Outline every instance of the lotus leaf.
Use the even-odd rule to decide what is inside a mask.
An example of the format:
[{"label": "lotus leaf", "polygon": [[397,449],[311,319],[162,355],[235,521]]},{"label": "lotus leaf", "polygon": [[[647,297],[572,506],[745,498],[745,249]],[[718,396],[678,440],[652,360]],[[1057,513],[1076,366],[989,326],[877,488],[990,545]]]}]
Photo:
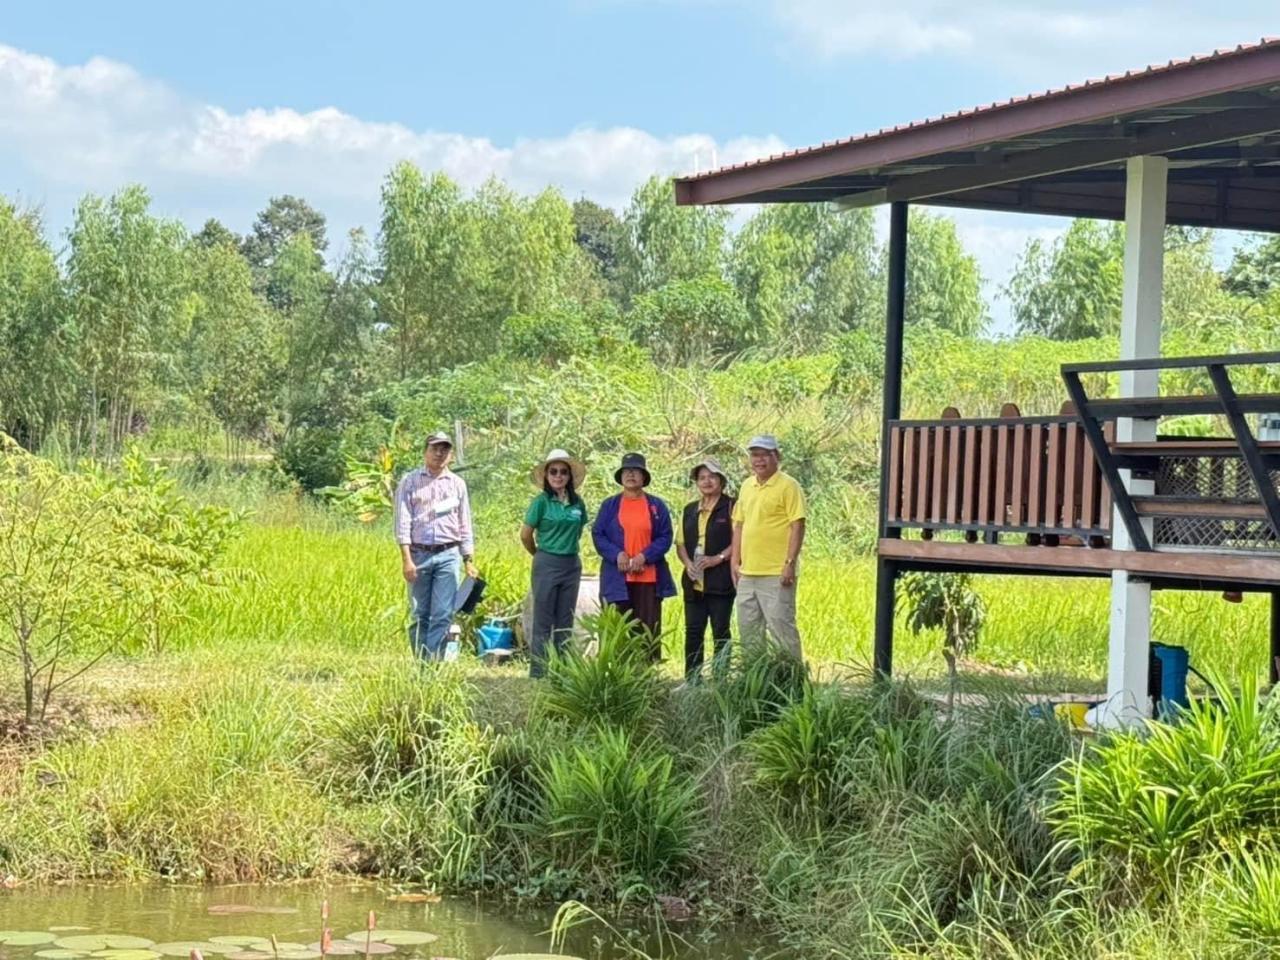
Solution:
[{"label": "lotus leaf", "polygon": [[257,949],[270,946],[270,937],[235,935],[220,935],[209,938],[213,943],[222,947],[234,947],[248,949]]},{"label": "lotus leaf", "polygon": [[[371,941],[384,943],[396,946],[404,946],[430,943],[439,939],[437,935],[423,931],[403,930],[374,930],[370,936]],[[366,930],[347,934],[347,939],[363,945],[366,937]]]},{"label": "lotus leaf", "polygon": [[55,946],[65,949],[89,952],[117,949],[122,950],[136,950],[150,948],[153,944],[152,940],[134,936],[114,934],[61,937],[54,941]]},{"label": "lotus leaf", "polygon": [[[363,944],[359,944],[346,940],[334,940],[324,952],[329,956],[350,956],[363,955]],[[307,945],[307,950],[321,951],[321,944],[317,942]]]},{"label": "lotus leaf", "polygon": [[213,938],[209,940],[194,941],[178,941],[161,943],[153,945],[151,949],[166,956],[181,957],[189,957],[191,950],[200,950],[202,954],[226,954],[232,952],[237,948],[233,945],[219,942]]},{"label": "lotus leaf", "polygon": [[273,960],[274,953],[269,950],[265,951],[259,950],[246,950],[237,951],[227,955],[227,960]]},{"label": "lotus leaf", "polygon": [[12,946],[34,946],[49,943],[55,940],[56,934],[45,931],[28,931],[0,930],[0,944]]},{"label": "lotus leaf", "polygon": [[36,951],[33,956],[47,960],[79,960],[90,956],[88,952],[54,948]]},{"label": "lotus leaf", "polygon": [[371,956],[376,955],[389,954],[395,952],[396,946],[392,944],[378,941],[377,939],[370,939],[366,945],[366,940],[362,937],[358,939],[349,935],[348,940],[357,943],[362,954],[367,952]]},{"label": "lotus leaf", "polygon": [[91,956],[100,960],[159,960],[161,954],[149,949],[135,949],[109,948],[109,949],[94,951]]}]

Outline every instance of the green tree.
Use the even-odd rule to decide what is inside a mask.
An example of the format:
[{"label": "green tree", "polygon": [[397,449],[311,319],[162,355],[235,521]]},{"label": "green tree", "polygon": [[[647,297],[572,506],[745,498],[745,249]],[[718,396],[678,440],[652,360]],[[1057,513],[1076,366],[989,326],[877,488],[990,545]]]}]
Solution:
[{"label": "green tree", "polygon": [[234,438],[244,438],[264,434],[277,399],[283,345],[280,331],[266,304],[254,291],[251,269],[236,247],[227,242],[204,247],[197,241],[190,246],[192,311],[187,353],[191,388]]},{"label": "green tree", "polygon": [[216,218],[209,218],[205,222],[200,231],[193,235],[192,240],[198,246],[207,248],[219,246],[228,246],[239,249],[242,243],[242,239]]},{"label": "green tree", "polygon": [[610,295],[616,300],[620,297],[619,284],[622,265],[622,251],[625,240],[623,225],[615,211],[583,197],[574,202],[572,209],[576,242],[594,264]]},{"label": "green tree", "polygon": [[964,336],[974,336],[981,333],[989,319],[981,291],[982,280],[975,257],[965,251],[951,219],[914,209],[910,213],[906,275],[906,324],[918,326],[927,325]]},{"label": "green tree", "polygon": [[871,215],[866,211],[837,213],[820,204],[781,204],[763,208],[734,237],[729,271],[761,341],[786,344],[797,350],[813,349],[833,335],[862,326],[869,321],[879,322],[884,297]]},{"label": "green tree", "polygon": [[1225,289],[1234,295],[1256,300],[1264,299],[1269,293],[1280,288],[1280,236],[1273,235],[1265,239],[1243,244],[1236,249],[1224,280]]},{"label": "green tree", "polygon": [[71,353],[72,331],[68,328],[61,279],[54,254],[43,237],[38,217],[33,213],[20,211],[0,198],[0,342],[3,346],[3,360],[0,364],[0,428],[33,449],[71,403],[70,390],[77,379]]},{"label": "green tree", "polygon": [[440,172],[427,179],[415,165],[405,162],[393,168],[383,185],[381,229],[378,240],[378,281],[376,295],[380,317],[388,327],[394,342],[399,376],[421,375],[467,358],[474,343],[467,321],[476,314],[475,301],[483,285],[477,218],[468,214],[457,184]]},{"label": "green tree", "polygon": [[676,365],[723,362],[731,355],[754,342],[756,331],[742,302],[732,284],[718,277],[702,277],[694,279],[673,281],[660,288],[637,297],[627,319],[633,338],[647,346],[658,361]]},{"label": "green tree", "polygon": [[[80,202],[70,236],[70,252],[67,264],[70,307],[78,333],[76,361],[82,377],[90,420],[91,450],[95,453],[103,440],[108,450],[115,450],[134,424],[135,416],[148,414],[167,388],[179,380],[182,365],[177,353],[186,339],[187,323],[185,232],[178,222],[158,219],[149,213],[150,199],[143,187],[129,186],[106,201],[91,195]],[[105,420],[107,436],[99,436],[99,420]]]},{"label": "green tree", "polygon": [[[1123,224],[1076,219],[1061,237],[1047,245],[1038,239],[1030,242],[1004,293],[1010,298],[1018,331],[1064,341],[1114,335],[1119,332],[1123,283],[1125,232]],[[1164,235],[1163,308],[1165,331],[1201,332],[1237,320],[1242,305],[1233,300],[1213,264],[1213,234],[1205,229],[1170,226]]]},{"label": "green tree", "polygon": [[636,190],[623,217],[624,230],[620,271],[623,300],[626,305],[643,293],[656,290],[674,281],[724,276],[730,211],[723,207],[677,207],[670,178],[653,177]]},{"label": "green tree", "polygon": [[241,250],[253,271],[257,288],[273,306],[279,306],[280,292],[271,286],[271,268],[277,258],[293,239],[302,234],[307,236],[318,264],[323,266],[323,255],[328,246],[326,218],[322,214],[301,198],[289,194],[271,198],[267,206],[257,216],[250,232],[242,241]]}]

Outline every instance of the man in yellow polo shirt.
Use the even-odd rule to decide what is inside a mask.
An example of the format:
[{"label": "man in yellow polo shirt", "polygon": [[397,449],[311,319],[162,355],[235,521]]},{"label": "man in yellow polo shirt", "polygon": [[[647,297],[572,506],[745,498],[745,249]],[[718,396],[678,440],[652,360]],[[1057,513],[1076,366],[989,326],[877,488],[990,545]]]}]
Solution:
[{"label": "man in yellow polo shirt", "polygon": [[754,437],[747,446],[752,474],[742,485],[734,510],[731,568],[737,588],[737,607],[739,628],[744,648],[763,640],[766,628],[773,641],[800,658],[803,654],[796,619],[796,587],[800,549],[804,540],[806,512],[804,495],[797,481],[780,470],[781,453],[775,436],[765,434]]}]

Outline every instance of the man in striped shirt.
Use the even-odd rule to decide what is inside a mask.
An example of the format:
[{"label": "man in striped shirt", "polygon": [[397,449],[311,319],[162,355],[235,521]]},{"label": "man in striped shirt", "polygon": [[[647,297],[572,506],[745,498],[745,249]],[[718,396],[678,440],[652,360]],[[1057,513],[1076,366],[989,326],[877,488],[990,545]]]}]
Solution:
[{"label": "man in striped shirt", "polygon": [[407,473],[397,486],[394,502],[394,532],[401,552],[403,575],[409,587],[410,616],[408,630],[411,647],[424,660],[443,659],[444,640],[453,615],[460,568],[464,563],[468,577],[478,576],[473,560],[474,542],[468,491],[464,480],[448,469],[452,454],[452,440],[446,433],[438,432],[427,437],[424,449],[424,465]]}]

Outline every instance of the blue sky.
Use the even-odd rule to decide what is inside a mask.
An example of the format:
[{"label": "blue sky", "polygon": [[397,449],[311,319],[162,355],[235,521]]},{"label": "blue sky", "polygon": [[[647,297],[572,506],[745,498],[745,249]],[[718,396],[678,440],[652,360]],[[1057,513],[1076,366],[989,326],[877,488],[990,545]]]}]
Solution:
[{"label": "blue sky", "polygon": [[[619,207],[637,182],[653,172],[673,173],[842,136],[1280,32],[1274,0],[1241,0],[1227,9],[1195,0],[892,0],[530,0],[522,3],[286,2],[227,0],[218,6],[148,2],[10,3],[0,17],[0,193],[42,207],[53,235],[65,229],[77,196],[139,180],[153,190],[157,210],[197,226],[208,215],[242,231],[270,195],[287,191],[304,195],[329,215],[335,236],[353,225],[376,225],[378,180],[398,158],[444,169],[469,186],[497,173],[525,191],[551,184]],[[962,213],[957,222],[995,290],[1027,238],[1060,231],[1060,221]]]}]

